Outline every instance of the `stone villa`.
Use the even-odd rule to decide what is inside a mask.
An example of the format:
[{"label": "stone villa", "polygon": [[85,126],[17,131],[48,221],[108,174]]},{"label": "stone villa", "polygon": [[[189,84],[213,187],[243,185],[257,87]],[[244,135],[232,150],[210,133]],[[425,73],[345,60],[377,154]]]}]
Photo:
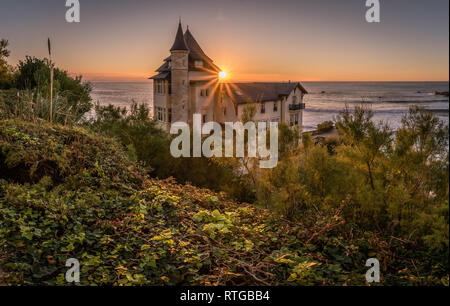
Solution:
[{"label": "stone villa", "polygon": [[255,121],[278,122],[288,123],[292,126],[302,126],[304,109],[303,96],[308,93],[300,83],[229,83],[221,81],[222,71],[204,52],[188,28],[185,33],[180,22],[174,43],[170,51],[171,55],[165,59],[163,65],[156,70],[158,74],[150,78],[154,81],[154,116],[161,123],[162,127],[169,130],[172,123],[177,122],[184,122],[192,124],[193,114],[201,114],[203,123],[214,121],[220,123],[240,121],[246,107],[252,105],[256,107]]}]

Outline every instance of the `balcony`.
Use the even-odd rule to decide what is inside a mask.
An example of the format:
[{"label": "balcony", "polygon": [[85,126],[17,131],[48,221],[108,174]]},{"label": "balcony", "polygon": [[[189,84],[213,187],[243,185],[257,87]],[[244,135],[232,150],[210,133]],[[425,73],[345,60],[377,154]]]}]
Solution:
[{"label": "balcony", "polygon": [[291,111],[304,110],[306,108],[306,104],[305,103],[301,103],[299,104],[293,104],[289,105],[289,110]]}]

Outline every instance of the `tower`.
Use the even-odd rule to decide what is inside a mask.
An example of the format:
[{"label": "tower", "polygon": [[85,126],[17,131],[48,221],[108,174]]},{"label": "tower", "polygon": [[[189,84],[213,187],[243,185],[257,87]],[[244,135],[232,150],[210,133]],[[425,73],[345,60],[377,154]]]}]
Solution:
[{"label": "tower", "polygon": [[171,94],[172,116],[172,123],[177,122],[189,122],[189,74],[188,70],[189,58],[189,50],[186,44],[184,37],[182,26],[180,21],[175,41],[171,49]]}]

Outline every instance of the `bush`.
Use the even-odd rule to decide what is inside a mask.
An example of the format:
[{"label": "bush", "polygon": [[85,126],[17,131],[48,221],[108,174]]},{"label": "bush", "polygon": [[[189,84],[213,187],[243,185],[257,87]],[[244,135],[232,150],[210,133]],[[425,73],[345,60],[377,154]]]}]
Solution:
[{"label": "bush", "polygon": [[221,159],[195,158],[173,158],[170,151],[170,145],[173,137],[159,127],[157,122],[150,118],[150,111],[147,106],[134,103],[129,110],[112,106],[96,106],[96,117],[87,125],[97,132],[116,138],[127,152],[129,156],[143,165],[153,177],[157,177],[162,179],[172,177],[182,184],[188,182],[196,186],[210,189],[218,192],[225,191],[232,197],[243,202],[248,202],[253,200],[251,188],[245,177],[236,176],[236,169],[241,165],[233,161],[226,161]]},{"label": "bush", "polygon": [[9,44],[8,40],[2,39],[0,41],[0,90],[5,89],[9,89],[12,87],[14,79],[13,78],[13,68],[8,65],[7,60],[10,54],[10,52],[7,48]]},{"label": "bush", "polygon": [[[253,285],[328,284],[360,283],[364,273],[364,264],[360,262],[342,264],[323,252],[308,246],[323,229],[325,219],[321,218],[307,227],[292,225],[266,211],[246,205],[236,205],[222,196],[187,185],[181,186],[172,182],[149,179],[133,162],[129,161],[119,146],[111,139],[100,137],[80,128],[66,128],[56,125],[24,123],[17,121],[0,121],[0,163],[2,168],[0,182],[0,265],[2,272],[0,282],[15,285],[65,285],[66,259],[77,258],[81,263],[81,285]],[[327,248],[336,252],[330,241]]]},{"label": "bush", "polygon": [[[432,274],[436,278],[448,278],[449,232],[448,195],[449,177],[448,128],[430,112],[417,108],[412,108],[402,121],[402,127],[395,133],[384,123],[375,124],[372,120],[372,112],[368,109],[357,107],[353,113],[345,109],[338,118],[337,127],[341,136],[313,146],[309,136],[304,137],[302,150],[297,150],[279,162],[278,167],[263,174],[257,182],[259,202],[279,212],[285,217],[295,222],[304,223],[318,213],[328,216],[325,220],[331,220],[337,209],[342,208],[340,216],[346,224],[339,232],[349,240],[355,237],[364,238],[372,237],[380,246],[376,248],[377,258],[389,257],[389,266],[404,266],[407,260],[421,263],[415,267],[420,275]],[[426,276],[420,278],[425,282]]]},{"label": "bush", "polygon": [[[29,104],[31,100],[34,104],[33,111],[38,118],[49,119],[50,97],[50,67],[51,63],[46,59],[39,59],[27,56],[25,60],[19,62],[15,82],[15,86],[21,93],[22,103]],[[82,81],[82,76],[73,78],[69,76],[67,72],[54,67],[54,90],[53,94],[54,100],[54,109],[53,113],[57,122],[63,123],[69,120],[72,122],[79,122],[84,115],[92,109],[92,104],[90,94],[92,89],[90,84]]]},{"label": "bush", "polygon": [[317,132],[320,133],[326,133],[332,131],[334,127],[334,123],[331,121],[327,121],[322,123],[317,126]]}]

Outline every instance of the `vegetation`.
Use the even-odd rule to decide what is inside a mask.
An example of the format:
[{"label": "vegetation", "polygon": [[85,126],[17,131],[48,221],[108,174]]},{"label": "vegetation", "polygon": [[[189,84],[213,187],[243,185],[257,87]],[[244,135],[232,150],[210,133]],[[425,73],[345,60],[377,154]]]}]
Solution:
[{"label": "vegetation", "polygon": [[[53,64],[47,59],[39,59],[27,56],[24,61],[20,61],[16,68],[14,69],[8,65],[6,60],[10,53],[7,49],[8,41],[0,40],[0,119],[4,119],[21,118],[25,120],[31,120],[35,122],[42,119],[48,120],[50,116],[50,70]],[[90,95],[91,87],[90,83],[83,82],[81,76],[73,78],[69,76],[67,72],[54,67],[53,110],[53,121],[62,124],[75,124],[80,122],[84,115],[92,109],[92,104]]]},{"label": "vegetation", "polygon": [[[55,68],[54,124],[49,124],[49,76],[51,62],[29,57],[13,69],[6,64],[8,42],[3,39],[0,44],[0,89],[0,118],[0,284],[41,285],[65,285],[66,259],[77,258],[81,263],[81,285],[365,285],[366,259],[377,258],[382,263],[382,285],[449,285],[449,169],[448,128],[430,112],[414,107],[404,116],[401,127],[395,132],[384,122],[374,123],[371,110],[363,107],[343,110],[334,123],[329,122],[318,127],[325,129],[335,124],[339,135],[316,142],[309,133],[302,136],[298,130],[280,124],[278,166],[273,169],[260,169],[255,158],[208,159],[204,158],[174,159],[169,150],[172,138],[152,121],[147,106],[134,104],[129,110],[97,105],[93,119],[83,120],[92,107],[89,95],[91,86]],[[244,122],[253,121],[255,109],[249,106],[244,113]]]},{"label": "vegetation", "polygon": [[[162,181],[148,178],[142,170],[131,162],[113,140],[97,136],[83,129],[12,121],[0,121],[1,170],[0,191],[0,265],[5,272],[0,282],[11,284],[35,285],[64,284],[65,262],[68,258],[78,258],[82,263],[82,285],[203,285],[354,284],[361,284],[364,278],[362,257],[356,261],[340,262],[331,257],[330,252],[339,253],[342,241],[338,237],[330,238],[329,242],[315,246],[315,237],[321,232],[321,240],[326,237],[327,220],[319,216],[313,227],[283,221],[268,211],[245,205],[234,204],[221,195],[187,185],[177,185],[172,180]],[[340,222],[337,217],[330,222]]]},{"label": "vegetation", "polygon": [[332,131],[334,127],[334,123],[331,121],[326,121],[318,125],[317,129],[317,133],[326,133]]},{"label": "vegetation", "polygon": [[9,43],[6,39],[1,39],[0,42],[0,90],[3,89],[10,89],[13,83],[12,72],[12,67],[9,66],[7,62],[7,58],[9,57],[10,53],[11,52],[7,49],[8,47]]},{"label": "vegetation", "polygon": [[246,190],[246,177],[239,177],[235,175],[239,165],[236,161],[226,162],[217,159],[199,158],[185,158],[179,159],[173,158],[170,152],[170,145],[172,137],[158,127],[158,123],[150,119],[150,111],[146,105],[133,104],[129,110],[112,106],[95,106],[96,115],[86,126],[90,129],[107,136],[117,138],[130,158],[140,163],[153,177],[164,178],[174,177],[180,183],[190,182],[191,184],[216,191],[225,191],[231,196],[244,201],[253,200],[252,193]]},{"label": "vegetation", "polygon": [[334,224],[346,242],[361,238],[378,241],[377,249],[364,254],[383,259],[386,267],[402,267],[423,280],[432,275],[448,278],[449,223],[448,180],[448,128],[429,112],[413,107],[402,121],[403,125],[395,134],[386,124],[372,122],[372,111],[358,106],[353,113],[347,109],[343,111],[337,121],[337,126],[341,135],[340,140],[312,146],[310,137],[304,137],[302,147],[280,162],[277,168],[267,172],[259,179],[258,202],[279,212],[296,223],[303,223],[316,214],[328,216],[326,220],[332,220],[337,210],[342,221]]},{"label": "vegetation", "polygon": [[245,204],[235,204],[223,193],[219,194],[203,189],[150,178],[144,168],[134,162],[118,143],[82,128],[72,128],[10,120],[0,122],[0,222],[2,282],[13,284],[64,284],[65,260],[78,257],[82,262],[82,285],[121,285],[151,284],[158,285],[323,285],[364,284],[365,259],[375,256],[383,262],[383,284],[448,284],[448,157],[440,159],[446,136],[445,129],[431,114],[415,109],[404,119],[404,126],[395,136],[384,126],[375,126],[366,110],[357,108],[355,114],[345,111],[337,125],[345,140],[332,154],[322,145],[313,145],[306,136],[297,154],[285,155],[278,168],[259,174],[256,189],[259,203],[265,205],[269,210]]}]

